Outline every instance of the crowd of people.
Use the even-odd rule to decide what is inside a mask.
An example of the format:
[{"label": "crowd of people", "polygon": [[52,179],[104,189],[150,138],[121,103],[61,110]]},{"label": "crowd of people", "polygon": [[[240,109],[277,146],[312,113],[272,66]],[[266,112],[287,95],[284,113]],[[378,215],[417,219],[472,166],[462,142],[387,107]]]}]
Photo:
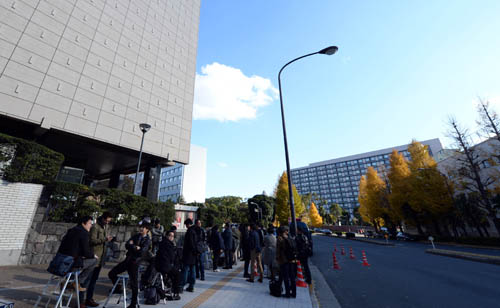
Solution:
[{"label": "crowd of people", "polygon": [[[267,278],[285,286],[285,293],[279,296],[296,298],[295,280],[298,260],[304,269],[305,281],[310,284],[311,278],[307,259],[312,255],[312,241],[306,225],[298,220],[297,225],[298,234],[294,237],[289,236],[289,230],[285,225],[276,229],[271,225],[265,230],[260,224],[233,224],[226,222],[222,229],[217,225],[204,228],[201,220],[186,219],[184,223],[187,229],[183,237],[177,234],[176,227],[172,226],[166,231],[158,219],[152,221],[146,217],[141,221],[137,232],[125,243],[126,253],[125,259],[112,268],[108,275],[114,286],[120,274],[127,271],[132,295],[129,308],[137,308],[139,289],[155,283],[153,278],[157,273],[161,273],[165,284],[170,287],[171,295],[170,300],[178,300],[183,292],[194,292],[196,279],[205,280],[205,270],[210,269],[217,273],[221,269],[232,269],[239,261],[243,261],[243,276],[250,283],[258,282],[263,283],[265,273]],[[111,214],[106,212],[98,218],[95,225],[91,216],[82,217],[78,225],[70,229],[63,238],[55,260],[63,256],[71,256],[73,260],[72,267],[79,270],[79,285],[75,284],[71,287],[79,289],[80,301],[80,308],[100,306],[93,298],[96,282],[107,258],[106,253],[107,244],[115,240],[110,234],[109,225],[113,219]],[[122,294],[122,288],[118,283],[113,293]]]}]

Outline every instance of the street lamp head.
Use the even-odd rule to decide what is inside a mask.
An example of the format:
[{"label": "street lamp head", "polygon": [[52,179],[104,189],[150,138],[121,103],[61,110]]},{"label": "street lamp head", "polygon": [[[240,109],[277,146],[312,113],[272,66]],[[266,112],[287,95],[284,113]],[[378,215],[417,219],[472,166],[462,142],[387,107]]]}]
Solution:
[{"label": "street lamp head", "polygon": [[139,125],[142,132],[144,133],[148,132],[151,127],[152,126],[146,123],[142,123]]},{"label": "street lamp head", "polygon": [[338,51],[338,47],[336,46],[330,46],[328,47],[323,49],[318,52],[320,54],[332,55],[336,53]]}]

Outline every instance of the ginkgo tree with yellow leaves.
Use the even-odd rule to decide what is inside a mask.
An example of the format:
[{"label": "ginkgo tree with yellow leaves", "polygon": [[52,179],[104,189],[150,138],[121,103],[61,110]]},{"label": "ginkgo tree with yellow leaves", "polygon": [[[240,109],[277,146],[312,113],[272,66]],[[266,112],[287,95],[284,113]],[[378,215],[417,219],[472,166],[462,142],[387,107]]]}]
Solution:
[{"label": "ginkgo tree with yellow leaves", "polygon": [[312,226],[318,228],[322,226],[323,224],[323,220],[318,211],[313,201],[310,206],[309,213],[310,222]]},{"label": "ginkgo tree with yellow leaves", "polygon": [[452,193],[447,185],[446,180],[437,168],[437,164],[430,154],[427,146],[423,145],[417,141],[413,141],[408,148],[412,160],[407,161],[402,154],[394,150],[390,156],[390,168],[387,172],[387,183],[382,179],[373,167],[368,167],[366,175],[361,178],[359,188],[360,213],[363,219],[378,228],[381,222],[392,230],[403,221],[418,228],[419,233],[423,234],[422,225],[432,228],[439,234],[447,230],[446,226],[443,230],[439,223],[439,218],[452,210]]},{"label": "ginkgo tree with yellow leaves", "polygon": [[[289,194],[287,173],[283,172],[279,179],[276,187],[274,193],[276,199],[276,203],[275,218],[280,225],[288,225],[288,222],[291,216],[290,206],[289,199]],[[292,185],[292,189],[294,202],[295,216],[300,217],[306,210],[301,198],[296,189],[294,185]]]}]

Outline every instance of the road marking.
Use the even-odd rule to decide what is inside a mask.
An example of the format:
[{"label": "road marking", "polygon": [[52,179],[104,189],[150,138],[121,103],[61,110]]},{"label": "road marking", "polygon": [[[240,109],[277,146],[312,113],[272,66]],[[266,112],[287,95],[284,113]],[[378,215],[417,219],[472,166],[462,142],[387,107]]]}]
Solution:
[{"label": "road marking", "polygon": [[204,303],[219,290],[223,287],[230,281],[237,276],[242,271],[243,267],[244,266],[241,266],[235,270],[213,285],[198,296],[195,298],[190,302],[183,306],[183,308],[198,308]]}]

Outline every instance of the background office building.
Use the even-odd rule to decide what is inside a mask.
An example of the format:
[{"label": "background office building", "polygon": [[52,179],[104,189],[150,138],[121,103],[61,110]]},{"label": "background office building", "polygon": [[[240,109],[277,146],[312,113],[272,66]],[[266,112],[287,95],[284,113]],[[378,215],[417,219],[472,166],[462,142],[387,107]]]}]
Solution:
[{"label": "background office building", "polygon": [[[359,182],[362,175],[366,174],[366,170],[370,165],[378,171],[390,169],[389,156],[394,149],[403,154],[408,161],[410,157],[408,150],[408,145],[403,145],[375,151],[334,159],[310,164],[310,166],[293,169],[291,170],[292,182],[296,187],[300,194],[315,193],[330,204],[337,203],[342,207],[351,211],[355,207],[359,206],[358,200]],[[443,148],[438,138],[420,142],[425,145],[428,145],[430,154],[435,155]]]},{"label": "background office building", "polygon": [[161,172],[159,193],[158,197],[160,201],[164,201],[168,200],[177,201],[181,195],[186,203],[196,202],[201,203],[205,203],[206,191],[206,173],[207,151],[205,148],[191,144],[190,161],[189,165],[177,164],[171,167],[163,168]]},{"label": "background office building", "polygon": [[147,123],[152,126],[145,136],[142,170],[158,168],[170,162],[189,163],[192,114],[200,6],[200,0],[136,0],[132,1],[76,0],[61,0],[39,1],[13,0],[0,2],[0,132],[34,140],[64,154],[66,166],[85,170],[84,183],[110,177],[110,187],[117,187],[120,174],[129,174],[135,171],[142,134],[138,124]]}]

